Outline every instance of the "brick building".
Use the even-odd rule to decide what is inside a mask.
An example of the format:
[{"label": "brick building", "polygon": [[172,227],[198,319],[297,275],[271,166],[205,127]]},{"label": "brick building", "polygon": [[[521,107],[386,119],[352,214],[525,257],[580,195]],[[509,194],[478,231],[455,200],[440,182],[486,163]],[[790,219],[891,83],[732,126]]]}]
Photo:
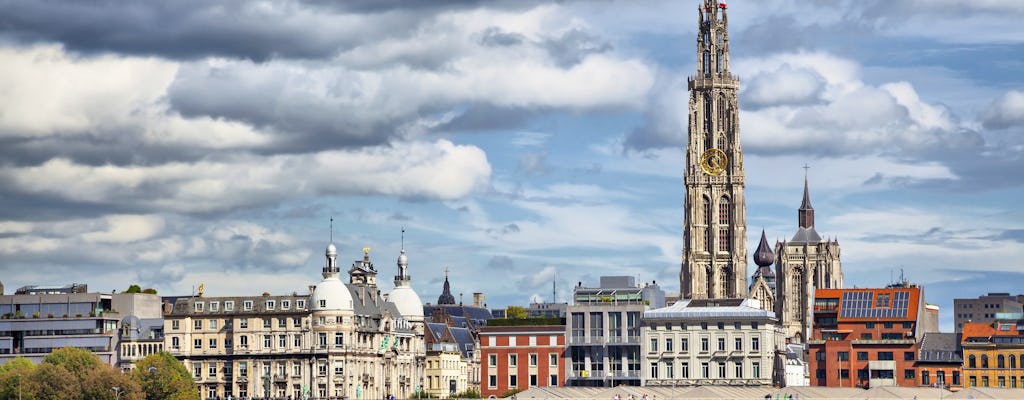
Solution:
[{"label": "brick building", "polygon": [[814,319],[812,336],[808,343],[809,368],[811,372],[811,386],[848,387],[907,386],[918,386],[919,380],[915,364],[919,341],[925,330],[920,320],[925,314],[923,292],[920,287],[904,284],[884,288],[820,289],[816,291],[814,302]]},{"label": "brick building", "polygon": [[963,326],[962,340],[963,354],[963,373],[966,379],[964,383],[964,387],[1004,387],[1015,388],[1024,387],[1024,321],[998,321],[990,323],[965,322]]},{"label": "brick building", "polygon": [[481,393],[482,397],[498,396],[511,389],[526,389],[532,387],[562,386],[565,381],[565,325],[529,325],[527,326],[488,326],[480,329],[481,365]]}]

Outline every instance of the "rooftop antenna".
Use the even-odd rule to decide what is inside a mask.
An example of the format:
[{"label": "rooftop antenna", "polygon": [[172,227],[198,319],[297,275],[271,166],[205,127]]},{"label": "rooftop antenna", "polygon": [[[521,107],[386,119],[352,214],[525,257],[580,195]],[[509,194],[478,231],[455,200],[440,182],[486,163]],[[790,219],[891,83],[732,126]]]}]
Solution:
[{"label": "rooftop antenna", "polygon": [[404,225],[401,229],[401,249],[404,250],[404,234],[405,232]]}]

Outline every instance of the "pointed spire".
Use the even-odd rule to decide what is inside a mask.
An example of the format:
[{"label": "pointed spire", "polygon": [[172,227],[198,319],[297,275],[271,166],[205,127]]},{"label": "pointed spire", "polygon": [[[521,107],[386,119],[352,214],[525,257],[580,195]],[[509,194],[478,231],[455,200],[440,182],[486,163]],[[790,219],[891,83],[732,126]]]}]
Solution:
[{"label": "pointed spire", "polygon": [[810,228],[814,227],[814,210],[811,204],[809,193],[809,189],[807,171],[810,168],[806,163],[804,167],[805,171],[805,181],[802,204],[798,210],[798,220],[800,228]]},{"label": "pointed spire", "polygon": [[404,235],[405,231],[403,226],[401,232],[402,238],[400,254],[397,260],[398,274],[395,278],[395,282],[396,286],[400,284],[407,284],[411,279],[408,274],[408,259],[405,252],[404,247]]},{"label": "pointed spire", "polygon": [[443,290],[442,294],[438,298],[437,304],[442,305],[449,304],[447,305],[452,305],[456,304],[454,297],[451,293],[450,288],[448,277],[448,269],[446,266],[445,271],[445,280],[443,286]]}]

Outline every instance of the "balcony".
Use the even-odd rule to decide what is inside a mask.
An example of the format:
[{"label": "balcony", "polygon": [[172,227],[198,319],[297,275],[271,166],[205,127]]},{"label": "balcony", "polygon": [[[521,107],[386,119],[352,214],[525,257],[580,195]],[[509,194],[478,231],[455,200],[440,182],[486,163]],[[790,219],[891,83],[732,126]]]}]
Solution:
[{"label": "balcony", "polygon": [[609,336],[606,344],[613,345],[635,345],[640,343],[640,336]]},{"label": "balcony", "polygon": [[869,361],[868,366],[869,370],[878,370],[895,371],[896,368],[895,361],[891,360],[875,360],[873,361]]},{"label": "balcony", "polygon": [[288,377],[287,375],[283,374],[276,374],[273,376],[273,380],[276,382],[286,382]]}]

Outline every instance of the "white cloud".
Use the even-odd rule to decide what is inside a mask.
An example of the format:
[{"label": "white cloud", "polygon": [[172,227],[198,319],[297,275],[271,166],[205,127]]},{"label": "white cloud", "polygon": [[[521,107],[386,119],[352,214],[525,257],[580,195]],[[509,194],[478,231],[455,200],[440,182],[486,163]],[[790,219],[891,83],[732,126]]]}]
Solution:
[{"label": "white cloud", "polygon": [[983,123],[986,128],[995,129],[1003,129],[1015,126],[1024,126],[1024,91],[1010,90],[992,102],[982,116]]},{"label": "white cloud", "polygon": [[164,227],[164,218],[158,215],[112,215],[105,217],[105,225],[104,229],[82,234],[82,239],[86,242],[121,243],[133,242],[148,239],[161,232]]},{"label": "white cloud", "polygon": [[0,171],[0,175],[14,182],[20,191],[41,195],[52,195],[69,201],[132,205],[156,210],[184,212],[212,212],[247,206],[268,204],[285,199],[311,195],[358,195],[379,194],[409,197],[452,199],[464,196],[489,180],[491,169],[484,152],[477,147],[456,145],[443,139],[433,143],[413,142],[355,150],[326,151],[312,155],[282,155],[267,157],[241,156],[220,161],[201,161],[193,164],[171,163],[152,166],[89,166],[57,157],[38,166],[16,167]]}]

